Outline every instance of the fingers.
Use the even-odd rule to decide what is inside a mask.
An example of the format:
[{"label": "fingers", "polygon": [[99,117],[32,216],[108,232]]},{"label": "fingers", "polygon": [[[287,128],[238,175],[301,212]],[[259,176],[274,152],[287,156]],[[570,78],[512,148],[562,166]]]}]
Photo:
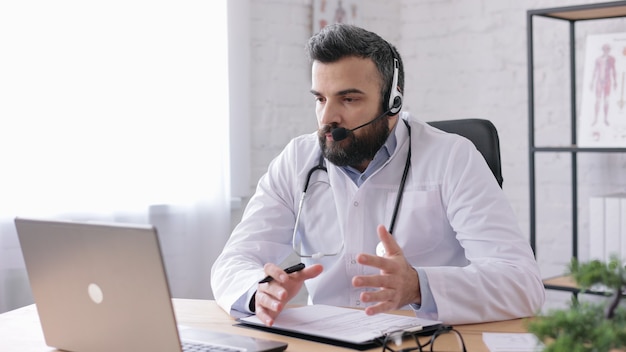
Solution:
[{"label": "fingers", "polygon": [[401,248],[395,240],[395,238],[389,233],[384,225],[378,225],[377,230],[378,236],[385,249],[385,256],[391,256],[402,255],[402,252]]},{"label": "fingers", "polygon": [[[255,313],[260,320],[264,322],[268,326],[272,326],[276,318],[282,311],[285,305],[284,298],[286,295],[286,290],[282,289],[282,293],[275,297],[270,291],[270,286],[277,286],[279,285],[261,284],[256,292],[255,301],[256,299]],[[268,287],[261,288],[261,286],[266,286]]]},{"label": "fingers", "polygon": [[385,250],[385,254],[380,256],[362,253],[357,256],[357,263],[379,269],[379,275],[363,275],[353,277],[352,283],[354,287],[367,287],[374,288],[378,290],[362,292],[359,297],[362,302],[375,304],[366,308],[366,314],[375,314],[399,308],[410,303],[418,303],[422,300],[419,290],[419,279],[416,271],[408,262],[404,256],[403,252],[393,236],[389,233],[383,225],[378,225],[377,232],[380,240]]},{"label": "fingers", "polygon": [[280,267],[275,264],[271,263],[267,263],[264,267],[264,271],[267,276],[277,281],[282,282],[286,281],[288,278],[288,274]]},{"label": "fingers", "polygon": [[369,306],[365,310],[366,314],[371,315],[389,311],[394,309],[398,309],[405,305],[402,301],[404,294],[402,291],[405,284],[402,276],[398,274],[392,275],[383,275],[361,276],[357,276],[353,278],[353,287],[366,287],[379,288],[374,291],[365,291],[360,294],[360,300],[365,303],[377,303]]},{"label": "fingers", "polygon": [[[381,269],[379,274],[375,275],[366,275],[354,276],[352,280],[352,285],[355,287],[372,287],[381,289],[394,289],[402,287],[406,285],[407,273],[411,276],[414,271],[412,267],[387,259],[373,256],[366,258],[366,255],[359,255],[357,258],[357,262],[361,264],[386,269]],[[370,302],[375,300],[369,300]]]},{"label": "fingers", "polygon": [[382,256],[366,254],[359,254],[356,261],[360,264],[375,267],[384,272],[390,272],[398,269],[396,265],[393,261],[385,260],[387,258],[400,257],[404,263],[403,251],[394,238],[387,230],[384,225],[379,225],[377,228],[378,235],[385,250],[385,254]]},{"label": "fingers", "polygon": [[311,279],[316,277],[323,272],[323,266],[320,264],[315,264],[308,267],[297,273],[295,273],[298,277],[304,279],[302,280],[306,280]]},{"label": "fingers", "polygon": [[270,276],[274,279],[269,282],[259,284],[257,290],[255,298],[255,312],[258,318],[268,326],[272,326],[276,318],[285,307],[288,302],[300,291],[305,280],[318,276],[323,270],[322,265],[316,264],[305,268],[300,271],[289,274],[285,273],[282,268],[274,264],[268,263],[264,268],[266,275]]},{"label": "fingers", "polygon": [[309,267],[304,268],[300,271],[288,274],[280,267],[271,263],[269,263],[264,266],[264,270],[267,276],[273,277],[273,280],[283,284],[295,279],[301,281],[313,278],[319,275],[323,270],[323,266],[319,264],[315,264]]},{"label": "fingers", "polygon": [[356,256],[357,263],[377,268],[381,270],[381,272],[391,272],[397,269],[397,265],[393,260],[389,260],[389,258],[381,257],[374,255],[361,253]]},{"label": "fingers", "polygon": [[360,296],[360,300],[365,303],[377,303],[365,309],[367,314],[372,315],[395,309],[399,309],[404,306],[411,303],[421,303],[421,294],[419,286],[419,278],[415,269],[407,265],[406,270],[404,269],[390,273],[382,273],[378,275],[360,276],[355,276],[352,281],[354,287],[366,287],[375,288],[377,290],[361,292]]},{"label": "fingers", "polygon": [[390,311],[399,308],[395,306],[395,304],[390,301],[383,301],[371,306],[366,307],[365,310],[366,315],[373,315],[381,313],[389,312]]},{"label": "fingers", "polygon": [[353,279],[353,285],[357,286],[382,287],[388,287],[393,283],[385,281],[385,274],[392,274],[402,270],[406,263],[402,250],[392,235],[387,230],[384,225],[378,225],[377,230],[378,236],[385,249],[385,256],[380,256],[362,253],[358,255],[356,259],[359,264],[370,266],[380,269],[382,275],[368,276],[358,276]]}]

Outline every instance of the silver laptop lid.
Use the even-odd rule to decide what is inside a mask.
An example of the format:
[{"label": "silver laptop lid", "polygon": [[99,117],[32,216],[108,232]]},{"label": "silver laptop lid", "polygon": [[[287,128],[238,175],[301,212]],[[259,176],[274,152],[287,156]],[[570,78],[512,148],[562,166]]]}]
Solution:
[{"label": "silver laptop lid", "polygon": [[17,218],[15,222],[31,286],[47,344],[62,349],[73,351],[114,351],[118,350],[155,351],[180,351],[180,345],[167,282],[161,257],[156,231],[152,226],[101,224],[90,224]]},{"label": "silver laptop lid", "polygon": [[[156,229],[149,225],[85,223],[16,218],[15,223],[31,286],[47,345],[65,350],[81,352],[88,351],[181,351],[181,346]],[[197,329],[186,329],[181,331],[185,338],[198,342],[232,347],[242,351],[256,352],[265,351],[284,351],[288,343]]]}]

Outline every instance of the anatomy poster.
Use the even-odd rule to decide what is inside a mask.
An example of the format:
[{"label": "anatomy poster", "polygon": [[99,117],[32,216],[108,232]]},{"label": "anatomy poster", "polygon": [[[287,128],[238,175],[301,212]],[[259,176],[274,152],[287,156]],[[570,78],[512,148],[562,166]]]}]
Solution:
[{"label": "anatomy poster", "polygon": [[582,97],[579,126],[578,145],[584,147],[626,147],[626,33],[613,33],[611,34],[589,35],[586,40]]},{"label": "anatomy poster", "polygon": [[314,34],[329,24],[340,23],[345,23],[359,25],[359,20],[360,16],[359,9],[359,0],[313,0],[313,32]]}]

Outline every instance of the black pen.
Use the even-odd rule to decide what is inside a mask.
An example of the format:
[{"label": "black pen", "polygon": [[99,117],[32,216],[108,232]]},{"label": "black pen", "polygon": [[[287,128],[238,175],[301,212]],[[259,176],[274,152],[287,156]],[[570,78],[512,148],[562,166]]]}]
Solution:
[{"label": "black pen", "polygon": [[[283,270],[288,274],[293,273],[301,270],[305,268],[305,264],[301,263],[298,263]],[[266,276],[265,278],[258,282],[260,283],[258,284],[267,283],[273,280],[273,277],[269,276]]]}]

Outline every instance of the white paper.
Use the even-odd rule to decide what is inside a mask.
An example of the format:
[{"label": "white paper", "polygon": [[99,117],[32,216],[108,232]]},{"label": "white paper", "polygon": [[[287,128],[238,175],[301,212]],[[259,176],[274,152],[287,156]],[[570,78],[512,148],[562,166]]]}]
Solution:
[{"label": "white paper", "polygon": [[[388,333],[405,330],[418,329],[429,326],[441,324],[441,322],[413,317],[390,314],[378,314],[371,316],[366,315],[364,311],[355,309],[323,305],[309,305],[300,307],[286,309],[276,318],[273,328],[283,330],[359,344],[371,341]],[[264,325],[255,315],[239,320],[257,325]]]},{"label": "white paper", "polygon": [[542,351],[544,347],[543,343],[539,341],[535,335],[531,333],[493,333],[483,332],[483,340],[485,344],[491,352],[537,352]]}]

